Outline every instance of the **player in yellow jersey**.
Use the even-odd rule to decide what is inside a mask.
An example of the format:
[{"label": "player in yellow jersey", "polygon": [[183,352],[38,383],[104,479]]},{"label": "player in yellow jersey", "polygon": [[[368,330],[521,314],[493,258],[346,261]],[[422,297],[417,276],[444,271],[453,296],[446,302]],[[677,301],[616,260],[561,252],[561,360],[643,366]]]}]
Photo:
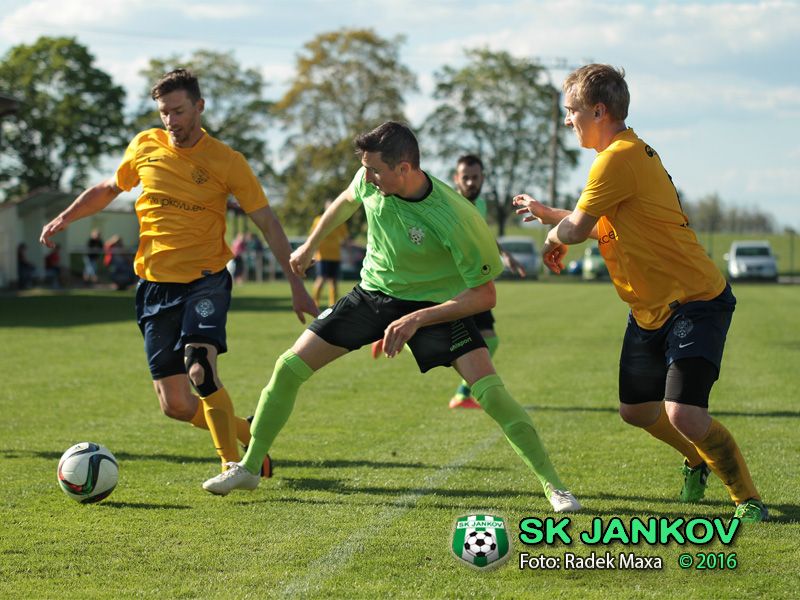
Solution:
[{"label": "player in yellow jersey", "polygon": [[690,503],[703,498],[709,469],[722,480],[736,506],[735,517],[754,523],[767,519],[767,511],[751,478],[748,467],[732,435],[707,412],[711,387],[718,378],[725,340],[736,301],[729,286],[696,238],[680,205],[678,194],[657,153],[625,125],[630,96],[623,72],[607,65],[591,64],[570,73],[563,85],[567,115],[564,124],[573,128],[581,146],[597,152],[588,180],[574,211],[553,209],[524,194],[515,198],[519,213],[553,226],[542,249],[543,260],[551,271],[560,273],[568,244],[580,243],[590,237],[597,239],[617,293],[631,308],[621,354],[619,377],[620,414],[625,422],[641,428],[678,450],[684,457],[684,485],[679,498]]},{"label": "player in yellow jersey", "polygon": [[[328,283],[328,290],[329,306],[333,306],[338,296],[338,291],[337,287],[341,263],[341,244],[350,237],[346,225],[342,223],[321,241],[314,258],[317,275],[313,287],[313,296],[315,303],[319,304],[323,286]],[[320,220],[322,215],[318,215],[314,220],[308,233],[312,234]],[[333,203],[329,199],[325,204],[325,210]]]},{"label": "player in yellow jersey", "polygon": [[[136,295],[137,320],[144,339],[148,362],[161,409],[166,416],[209,430],[222,463],[238,459],[237,437],[245,446],[250,441],[249,422],[235,416],[232,403],[218,376],[217,355],[227,350],[225,327],[231,295],[231,278],[225,266],[232,254],[225,241],[227,198],[234,195],[247,214],[261,230],[287,276],[296,315],[304,323],[304,312],[315,316],[319,311],[298,277],[293,274],[289,264],[290,246],[280,223],[272,211],[261,186],[242,155],[206,133],[201,124],[204,103],[197,78],[187,70],[177,69],[161,77],[151,90],[165,128],[140,132],[130,143],[114,176],[82,192],[69,207],[44,227],[39,241],[51,248],[54,244],[52,237],[73,222],[101,211],[122,192],[142,185],[135,207],[140,226],[139,244],[133,267],[139,278]],[[269,476],[271,467],[268,456],[262,467],[262,475]]]}]

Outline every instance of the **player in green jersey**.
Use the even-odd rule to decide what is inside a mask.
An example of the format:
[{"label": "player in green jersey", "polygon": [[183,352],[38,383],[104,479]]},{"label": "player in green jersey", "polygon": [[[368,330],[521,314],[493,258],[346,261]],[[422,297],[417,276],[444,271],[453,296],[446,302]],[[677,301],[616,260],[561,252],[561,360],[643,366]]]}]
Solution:
[{"label": "player in green jersey", "polygon": [[294,273],[304,273],[320,241],[363,205],[367,217],[368,241],[361,282],[334,306],[324,311],[278,360],[269,383],[262,393],[251,429],[252,441],[243,461],[229,464],[226,472],[205,482],[202,487],[211,493],[224,495],[235,489],[255,489],[259,483],[258,466],[292,412],[299,387],[316,371],[345,354],[380,339],[384,353],[393,358],[407,342],[422,372],[437,366],[453,366],[460,373],[487,414],[499,424],[511,445],[538,478],[555,512],[575,512],[582,507],[560,480],[527,413],[506,390],[491,361],[487,347],[471,315],[493,308],[496,296],[493,280],[503,269],[495,241],[483,218],[469,201],[420,168],[418,142],[407,126],[391,121],[355,138],[362,165],[348,188],[330,206],[305,244],[293,252],[290,261]]}]

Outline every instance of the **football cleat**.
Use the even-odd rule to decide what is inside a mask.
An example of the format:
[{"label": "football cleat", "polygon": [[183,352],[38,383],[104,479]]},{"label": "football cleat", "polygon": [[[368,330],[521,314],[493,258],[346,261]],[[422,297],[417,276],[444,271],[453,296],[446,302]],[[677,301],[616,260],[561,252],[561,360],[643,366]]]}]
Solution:
[{"label": "football cleat", "polygon": [[454,409],[460,408],[463,409],[482,409],[481,405],[477,401],[474,397],[464,397],[454,396],[449,402],[449,408]]},{"label": "football cleat", "polygon": [[694,503],[700,501],[704,496],[707,485],[708,476],[711,472],[705,461],[696,467],[690,468],[685,461],[682,467],[682,472],[684,476],[684,483],[679,496],[680,501],[690,503]]},{"label": "football cleat", "polygon": [[225,496],[233,490],[238,489],[251,491],[257,488],[260,482],[260,476],[250,473],[241,463],[230,462],[225,465],[228,468],[222,473],[206,481],[202,484],[203,489],[213,494]]},{"label": "football cleat", "polygon": [[750,499],[736,506],[734,517],[739,519],[743,523],[753,523],[767,521],[768,519],[768,511],[765,505],[760,500]]},{"label": "football cleat", "polygon": [[571,492],[567,490],[561,490],[555,489],[549,482],[546,487],[546,494],[555,513],[570,512],[576,512],[581,510],[582,506]]}]

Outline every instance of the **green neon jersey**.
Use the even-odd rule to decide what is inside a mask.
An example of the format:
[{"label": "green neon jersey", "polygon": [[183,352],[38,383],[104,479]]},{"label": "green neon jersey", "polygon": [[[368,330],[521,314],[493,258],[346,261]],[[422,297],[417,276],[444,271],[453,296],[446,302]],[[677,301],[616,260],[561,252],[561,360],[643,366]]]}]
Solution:
[{"label": "green neon jersey", "polygon": [[441,181],[428,175],[432,190],[421,200],[407,200],[394,195],[384,196],[374,185],[366,183],[363,168],[356,173],[350,187],[354,198],[364,206],[368,222],[367,251],[361,274],[361,285],[364,289],[382,292],[398,299],[443,302],[449,300],[468,288],[477,287],[492,280],[502,272],[502,263],[498,254],[496,242],[485,221],[473,204]]}]

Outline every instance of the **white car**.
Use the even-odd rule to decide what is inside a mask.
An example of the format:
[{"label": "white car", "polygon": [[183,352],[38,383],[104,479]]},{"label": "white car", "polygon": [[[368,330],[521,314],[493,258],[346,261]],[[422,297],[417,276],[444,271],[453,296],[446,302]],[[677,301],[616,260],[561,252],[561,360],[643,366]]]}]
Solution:
[{"label": "white car", "polygon": [[776,281],[778,277],[777,261],[768,241],[734,241],[728,253],[723,256],[727,263],[728,277],[732,280],[756,279],[761,280]]},{"label": "white car", "polygon": [[[531,238],[524,236],[504,236],[497,239],[502,248],[513,256],[515,260],[521,264],[525,270],[527,279],[537,279],[541,268],[541,256],[534,242]],[[517,274],[512,274],[508,268],[504,266],[503,277],[517,277]]]}]

